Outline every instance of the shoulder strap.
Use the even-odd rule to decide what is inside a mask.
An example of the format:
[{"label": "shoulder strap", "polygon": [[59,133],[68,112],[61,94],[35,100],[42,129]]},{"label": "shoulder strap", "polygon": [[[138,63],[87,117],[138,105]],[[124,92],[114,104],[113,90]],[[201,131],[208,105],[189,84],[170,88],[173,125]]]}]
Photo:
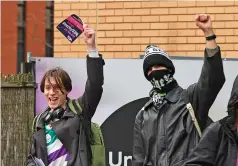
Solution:
[{"label": "shoulder strap", "polygon": [[73,99],[75,100],[69,100],[68,105],[71,111],[74,112],[74,113],[79,115],[82,114],[82,109],[78,101],[76,100],[78,99]]},{"label": "shoulder strap", "polygon": [[82,114],[82,109],[77,99],[73,100],[72,101],[73,105],[75,108],[76,109],[77,113]]},{"label": "shoulder strap", "polygon": [[[83,119],[82,110],[83,112],[82,108],[79,103],[77,99],[73,99],[75,100],[69,100],[69,103],[68,103],[71,110],[72,111],[77,115],[79,116],[82,122],[82,126],[81,126],[82,128],[80,129],[84,129],[84,132],[87,139],[86,138],[86,143],[88,148],[87,149],[89,155],[88,156],[88,161],[92,162],[91,161],[92,155],[92,151],[90,146],[91,138],[92,138],[91,135],[91,126],[89,126],[90,121],[89,123],[84,117]],[[81,138],[81,135],[80,136]]]},{"label": "shoulder strap", "polygon": [[36,119],[37,119],[39,115],[37,115],[36,117],[35,115],[32,125],[32,132],[34,132],[35,128]]},{"label": "shoulder strap", "polygon": [[187,105],[187,109],[188,109],[190,114],[192,118],[192,122],[193,121],[198,133],[201,138],[202,135],[201,130],[197,120],[195,116],[194,110],[191,104],[192,103],[188,103]]},{"label": "shoulder strap", "polygon": [[39,115],[35,116],[35,117],[33,121],[32,128],[33,134],[37,129],[37,125],[41,116],[43,113],[44,112],[40,113]]}]

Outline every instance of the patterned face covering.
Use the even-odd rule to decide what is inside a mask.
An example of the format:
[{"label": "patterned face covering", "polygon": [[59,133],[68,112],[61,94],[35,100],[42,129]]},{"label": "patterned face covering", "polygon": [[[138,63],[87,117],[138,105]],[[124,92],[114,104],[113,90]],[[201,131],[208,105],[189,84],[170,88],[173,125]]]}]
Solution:
[{"label": "patterned face covering", "polygon": [[168,70],[155,70],[151,72],[151,73],[148,77],[150,81],[153,86],[153,88],[150,92],[150,94],[149,94],[152,99],[155,106],[158,106],[162,104],[165,96],[169,92],[177,86],[177,82],[176,81],[173,77]]},{"label": "patterned face covering", "polygon": [[149,76],[148,75],[149,80],[153,86],[153,87],[158,89],[162,92],[166,92],[165,93],[169,90],[166,90],[174,80],[173,76],[170,74],[169,70],[155,70],[151,72]]}]

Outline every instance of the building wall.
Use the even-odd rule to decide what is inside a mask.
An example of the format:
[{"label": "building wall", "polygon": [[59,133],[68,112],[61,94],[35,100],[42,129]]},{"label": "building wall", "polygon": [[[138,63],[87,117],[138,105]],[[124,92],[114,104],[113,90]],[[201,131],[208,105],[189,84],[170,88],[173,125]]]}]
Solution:
[{"label": "building wall", "polygon": [[[55,23],[55,27],[70,14],[74,13],[81,17],[84,21],[97,30],[97,38],[98,48],[105,58],[138,58],[143,52],[146,45],[150,43],[159,45],[163,49],[167,50],[172,56],[203,56],[203,52],[205,45],[205,41],[202,32],[194,23],[194,17],[196,13],[207,13],[211,15],[215,32],[217,36],[217,42],[221,47],[223,57],[238,57],[237,51],[238,49],[238,38],[235,36],[238,35],[238,1],[232,1],[169,1],[171,2],[159,1],[154,2],[146,1],[138,1],[134,2],[124,1],[99,1],[98,3],[92,2],[61,2],[55,2]],[[72,44],[65,39],[61,33],[55,28],[54,37],[54,57],[84,57],[86,49],[82,38],[77,40]]]},{"label": "building wall", "polygon": [[[205,47],[205,39],[200,29],[195,24],[194,19],[195,13],[207,13],[211,15],[215,32],[217,36],[217,42],[220,46],[222,50],[222,56],[231,58],[238,57],[237,51],[238,49],[238,38],[235,36],[238,35],[238,1],[193,1],[158,1],[154,2],[146,1],[137,1],[133,2],[127,1],[109,1],[89,2],[71,2],[67,1],[61,2],[59,1],[55,2],[54,21],[54,27],[71,14],[75,14],[81,17],[84,21],[97,30],[97,42],[99,50],[103,54],[105,58],[138,58],[140,54],[143,54],[144,49],[149,43],[158,45],[169,52],[171,56],[203,56],[203,51]],[[72,44],[55,28],[54,35],[54,57],[85,57],[86,48],[82,38],[78,39]]]},{"label": "building wall", "polygon": [[1,3],[1,72],[7,74],[12,73],[16,73],[17,69],[17,27],[17,1],[4,1],[2,2]]},{"label": "building wall", "polygon": [[[142,54],[146,45],[150,43],[157,44],[162,48],[168,51],[172,56],[203,56],[203,50],[205,46],[205,41],[202,33],[196,26],[194,22],[194,17],[196,13],[207,13],[211,15],[215,32],[218,37],[217,42],[221,47],[223,57],[238,57],[237,53],[238,47],[238,38],[235,36],[238,35],[238,1],[172,1],[168,2],[162,1],[153,2],[145,1],[127,2],[117,1],[113,2],[105,1],[101,1],[97,3],[93,2],[59,2],[55,3],[55,26],[72,13],[78,14],[86,23],[97,29],[97,41],[99,50],[103,53],[106,58],[137,58],[139,54]],[[82,38],[74,42],[72,45],[55,29],[55,57],[81,57],[85,56],[85,47],[83,44]]]},{"label": "building wall", "polygon": [[[7,74],[13,74],[17,73],[18,47],[17,48],[18,36],[18,1],[2,1],[1,4],[1,72],[6,75]],[[25,58],[28,51],[32,52],[34,56],[45,56],[45,8],[46,2],[43,1],[39,2],[34,2],[26,1],[26,6],[25,11],[26,15],[25,30]]]},{"label": "building wall", "polygon": [[42,57],[46,56],[45,55],[45,50],[46,42],[45,43],[46,36],[45,32],[46,21],[45,23],[46,17],[45,9],[46,7],[46,2],[44,1],[35,1],[37,2],[31,1],[27,1],[26,6],[26,33],[26,52],[32,52],[33,56]]}]

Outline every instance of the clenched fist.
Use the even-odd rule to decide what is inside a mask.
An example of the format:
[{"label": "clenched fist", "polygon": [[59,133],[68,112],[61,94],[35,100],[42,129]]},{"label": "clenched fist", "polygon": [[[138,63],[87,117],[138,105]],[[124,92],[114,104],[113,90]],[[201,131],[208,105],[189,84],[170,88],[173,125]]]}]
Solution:
[{"label": "clenched fist", "polygon": [[84,40],[88,47],[88,50],[95,50],[96,48],[96,44],[95,37],[96,35],[94,29],[90,28],[89,28],[87,24],[84,24]]},{"label": "clenched fist", "polygon": [[214,34],[212,26],[212,22],[211,17],[207,14],[197,14],[195,17],[195,21],[197,26],[203,31],[205,36],[210,36]]}]

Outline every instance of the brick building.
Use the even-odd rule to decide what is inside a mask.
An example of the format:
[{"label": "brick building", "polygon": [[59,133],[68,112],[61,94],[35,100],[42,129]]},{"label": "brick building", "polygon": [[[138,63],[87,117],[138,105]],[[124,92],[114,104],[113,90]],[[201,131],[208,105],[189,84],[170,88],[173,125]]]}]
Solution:
[{"label": "brick building", "polygon": [[53,3],[49,1],[40,1],[36,2],[30,1],[2,1],[1,4],[1,72],[4,74],[12,74],[16,73],[20,71],[21,62],[24,62],[26,57],[27,52],[32,52],[33,56],[53,56]]},{"label": "brick building", "polygon": [[[74,2],[64,1],[63,2],[57,1],[54,6],[54,27],[71,14],[75,14],[79,16],[88,24],[97,30],[97,42],[99,50],[103,54],[105,58],[138,58],[143,52],[146,45],[150,43],[158,45],[169,52],[171,56],[203,56],[203,51],[205,47],[205,38],[194,22],[194,17],[196,13],[207,13],[212,16],[213,24],[217,36],[217,41],[221,48],[223,57],[232,58],[238,58],[238,1],[151,1],[136,1],[132,2],[128,1],[110,0],[105,1],[101,0],[97,2],[93,1]],[[82,38],[78,39],[72,44],[65,39],[61,33],[55,27],[54,32],[54,57],[85,57],[86,48]]]},{"label": "brick building", "polygon": [[20,71],[20,64],[26,57],[27,51],[32,52],[33,56],[75,57],[85,57],[86,49],[82,37],[78,38],[72,44],[55,28],[60,22],[73,13],[81,17],[83,21],[96,29],[97,33],[97,42],[99,50],[103,54],[105,58],[139,58],[139,55],[143,54],[144,49],[147,44],[155,44],[169,52],[171,56],[203,56],[203,52],[205,45],[205,41],[202,33],[196,26],[194,22],[194,17],[196,13],[207,13],[211,15],[213,20],[213,26],[218,37],[217,41],[222,50],[222,56],[228,58],[238,58],[238,1],[160,1],[133,1],[107,0],[89,1],[85,0],[80,2],[74,1],[55,1],[54,3],[49,1],[18,1],[5,1],[1,2],[1,7],[2,11],[1,16],[1,41],[2,45],[1,54],[2,65],[1,72],[5,74],[12,74]]}]

